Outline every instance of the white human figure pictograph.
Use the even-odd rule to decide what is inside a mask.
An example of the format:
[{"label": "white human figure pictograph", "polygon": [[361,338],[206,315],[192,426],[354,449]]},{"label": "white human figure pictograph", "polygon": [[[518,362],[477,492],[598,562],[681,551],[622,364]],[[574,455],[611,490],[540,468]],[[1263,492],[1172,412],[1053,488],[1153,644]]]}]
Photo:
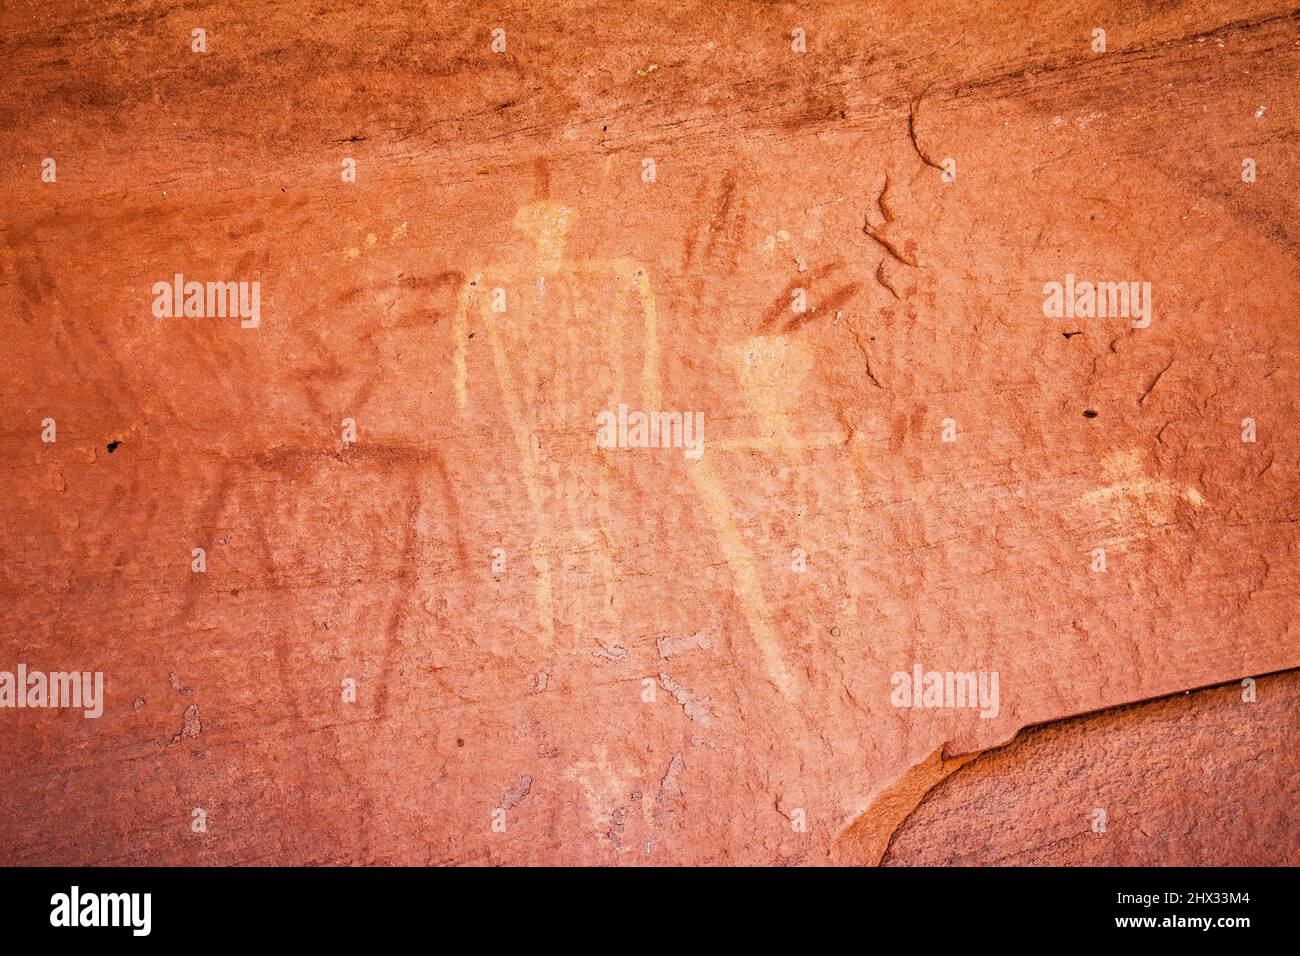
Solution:
[{"label": "white human figure pictograph", "polygon": [[[562,628],[579,640],[595,627],[597,640],[612,642],[621,622],[614,567],[615,545],[611,532],[609,470],[601,461],[595,444],[596,414],[626,401],[654,409],[658,402],[658,347],[654,295],[645,269],[629,258],[565,260],[565,244],[576,215],[572,208],[543,198],[518,210],[512,224],[534,245],[529,262],[493,265],[472,272],[462,289],[454,322],[453,376],[457,407],[464,422],[473,414],[469,369],[470,338],[476,330],[484,331],[500,399],[517,449],[519,467],[534,519],[529,550],[536,581],[539,636],[549,643]],[[629,312],[640,326],[628,332]],[[627,392],[639,388],[639,398]]]}]

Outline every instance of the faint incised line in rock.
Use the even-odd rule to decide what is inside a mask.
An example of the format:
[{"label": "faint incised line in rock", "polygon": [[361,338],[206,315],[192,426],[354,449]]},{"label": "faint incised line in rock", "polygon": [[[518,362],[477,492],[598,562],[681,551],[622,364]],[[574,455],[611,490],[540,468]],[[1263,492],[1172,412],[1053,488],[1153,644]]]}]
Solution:
[{"label": "faint incised line in rock", "polygon": [[1163,376],[1172,366],[1174,360],[1172,357],[1169,362],[1152,380],[1138,400],[1138,405],[1141,406],[1154,389]]}]

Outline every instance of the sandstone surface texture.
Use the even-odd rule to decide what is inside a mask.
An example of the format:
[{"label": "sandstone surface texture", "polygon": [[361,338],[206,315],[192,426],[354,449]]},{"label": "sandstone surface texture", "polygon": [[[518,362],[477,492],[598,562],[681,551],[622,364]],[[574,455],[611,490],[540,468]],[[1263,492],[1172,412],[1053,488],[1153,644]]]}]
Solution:
[{"label": "sandstone surface texture", "polygon": [[[1300,11],[1275,0],[873,3],[647,2],[13,2],[0,10],[0,308],[9,355],[0,396],[0,864],[1298,864],[1300,372]],[[23,673],[103,674],[102,716],[33,697]]]}]

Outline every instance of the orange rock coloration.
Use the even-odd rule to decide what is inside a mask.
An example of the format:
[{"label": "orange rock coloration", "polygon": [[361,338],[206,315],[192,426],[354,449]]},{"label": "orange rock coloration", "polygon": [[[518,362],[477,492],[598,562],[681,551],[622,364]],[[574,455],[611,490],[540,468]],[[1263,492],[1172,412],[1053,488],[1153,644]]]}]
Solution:
[{"label": "orange rock coloration", "polygon": [[[12,355],[0,389],[5,489],[0,511],[0,862],[25,864],[330,864],[1289,863],[1297,860],[1297,712],[1300,444],[1296,13],[1262,0],[1139,11],[1122,2],[821,5],[730,3],[368,5],[93,3],[75,10],[23,0],[0,11],[7,81],[0,89],[0,298]],[[64,705],[72,673],[103,676],[102,716]]]}]

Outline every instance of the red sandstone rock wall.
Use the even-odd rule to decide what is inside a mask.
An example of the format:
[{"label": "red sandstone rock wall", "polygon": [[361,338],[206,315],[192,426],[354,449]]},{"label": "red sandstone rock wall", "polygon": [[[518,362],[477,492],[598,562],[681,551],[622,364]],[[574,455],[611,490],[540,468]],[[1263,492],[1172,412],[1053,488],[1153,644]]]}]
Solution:
[{"label": "red sandstone rock wall", "polygon": [[[53,8],[25,1],[2,11],[0,290],[11,358],[0,388],[5,495],[0,506],[0,670],[103,672],[104,712],[0,707],[0,860],[13,863],[339,863],[1296,862],[1294,677],[1236,682],[1300,666],[1296,624],[1297,362],[1297,15],[1284,4],[928,4],[568,4],[168,5],[144,1]],[[704,416],[701,448],[601,447],[600,415],[620,409]],[[1048,282],[1149,283],[1149,314],[1045,314]],[[257,285],[258,307],[236,316],[170,315],[162,300],[175,278]],[[983,675],[987,701],[974,708],[924,694],[928,673]],[[1221,819],[1205,767],[1240,768],[1239,818]],[[1107,710],[1214,684],[1186,700]]]},{"label": "red sandstone rock wall", "polygon": [[1246,703],[1242,686],[1229,685],[1119,708],[1026,731],[1009,746],[980,756],[938,785],[895,834],[883,862],[887,865],[1040,865],[1198,866],[1217,865],[1297,866],[1300,854],[1295,837],[1295,813],[1300,801],[1300,755],[1294,741],[1300,699],[1295,672],[1258,680],[1253,704]]}]

